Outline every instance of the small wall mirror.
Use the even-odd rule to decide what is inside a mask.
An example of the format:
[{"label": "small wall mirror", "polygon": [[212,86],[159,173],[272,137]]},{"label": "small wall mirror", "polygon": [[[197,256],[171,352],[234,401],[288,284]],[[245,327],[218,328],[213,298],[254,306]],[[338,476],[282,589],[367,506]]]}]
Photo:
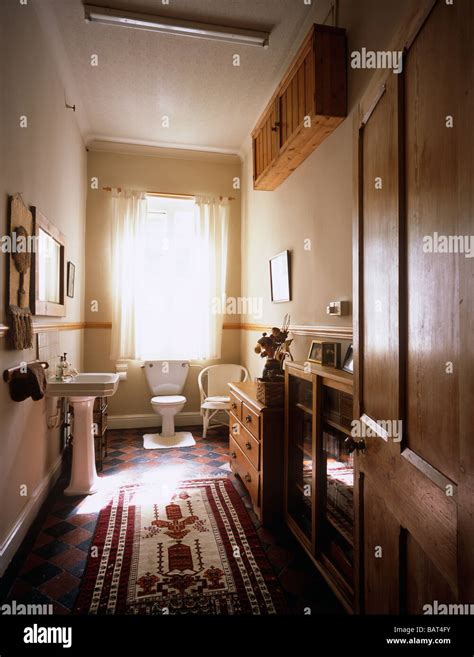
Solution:
[{"label": "small wall mirror", "polygon": [[291,301],[290,282],[290,266],[289,251],[285,250],[270,259],[270,277],[271,299],[272,303],[279,303]]},{"label": "small wall mirror", "polygon": [[34,217],[36,244],[36,250],[34,256],[34,271],[31,304],[34,315],[55,316],[62,316],[66,315],[64,298],[65,282],[65,237],[37,208],[32,208]]}]

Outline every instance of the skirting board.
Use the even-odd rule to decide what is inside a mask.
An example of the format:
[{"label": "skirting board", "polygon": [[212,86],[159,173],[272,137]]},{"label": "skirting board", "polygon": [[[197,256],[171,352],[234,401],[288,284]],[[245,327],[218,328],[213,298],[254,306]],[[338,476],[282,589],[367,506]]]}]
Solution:
[{"label": "skirting board", "polygon": [[48,494],[58,478],[60,473],[63,453],[61,453],[48,472],[36,488],[24,507],[5,539],[0,545],[0,577],[2,576],[14,556],[18,550],[30,527],[37,515]]},{"label": "skirting board", "polygon": [[[120,415],[109,415],[107,424],[109,429],[129,429],[142,428],[157,427],[161,426],[161,416],[153,413],[148,414]],[[202,425],[202,417],[199,412],[182,412],[175,415],[175,426],[191,426]]]}]

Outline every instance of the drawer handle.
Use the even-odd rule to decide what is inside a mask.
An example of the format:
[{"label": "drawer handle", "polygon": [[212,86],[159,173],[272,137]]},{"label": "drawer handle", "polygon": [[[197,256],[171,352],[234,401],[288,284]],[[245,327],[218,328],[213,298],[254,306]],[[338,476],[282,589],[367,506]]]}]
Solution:
[{"label": "drawer handle", "polygon": [[248,443],[245,443],[245,448],[246,446],[247,450],[251,450],[251,446],[252,447],[250,442],[246,442]]},{"label": "drawer handle", "polygon": [[234,408],[234,411],[237,407],[237,405],[234,401],[231,406],[233,410]]},{"label": "drawer handle", "polygon": [[236,454],[235,451],[232,451],[230,455],[232,459],[233,458],[236,458]]},{"label": "drawer handle", "polygon": [[252,419],[251,415],[247,415],[245,418],[245,420],[248,424],[249,423],[253,420]]},{"label": "drawer handle", "polygon": [[247,473],[244,478],[247,483],[250,483],[251,482],[251,478],[250,474]]},{"label": "drawer handle", "polygon": [[239,428],[238,424],[234,424],[233,423],[232,428],[233,433],[238,434],[239,432]]}]

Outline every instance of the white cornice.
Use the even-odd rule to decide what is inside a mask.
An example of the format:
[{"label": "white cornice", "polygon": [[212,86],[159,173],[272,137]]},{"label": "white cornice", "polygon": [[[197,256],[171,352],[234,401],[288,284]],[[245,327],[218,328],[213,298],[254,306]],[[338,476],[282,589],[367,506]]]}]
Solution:
[{"label": "white cornice", "polygon": [[101,135],[94,135],[87,140],[87,148],[92,151],[110,152],[119,153],[166,157],[176,159],[204,159],[210,161],[228,162],[229,163],[242,161],[241,154],[235,150],[227,149],[219,149],[211,147],[206,147],[198,145],[169,143],[128,139],[115,139]]}]

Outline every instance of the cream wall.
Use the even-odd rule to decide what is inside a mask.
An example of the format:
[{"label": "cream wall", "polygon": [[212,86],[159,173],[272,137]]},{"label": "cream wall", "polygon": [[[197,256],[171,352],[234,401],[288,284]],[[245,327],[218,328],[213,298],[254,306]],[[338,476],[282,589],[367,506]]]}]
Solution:
[{"label": "cream wall", "polygon": [[[47,40],[42,34],[32,5],[23,6],[16,2],[0,2],[0,34],[0,59],[1,73],[0,106],[1,173],[0,180],[0,235],[6,235],[8,230],[8,195],[20,192],[26,205],[36,205],[66,236],[66,258],[76,264],[76,290],[74,299],[67,299],[67,315],[62,322],[83,321],[83,303],[86,151],[72,112],[64,107],[64,91],[56,72],[57,68],[49,53]],[[10,400],[7,384],[0,383],[0,498],[2,502],[0,517],[0,574],[37,510],[37,504],[47,489],[49,474],[60,461],[60,429],[47,430],[47,416],[52,413],[52,400],[35,402],[30,399],[17,404]],[[0,370],[36,358],[36,350],[16,351],[9,350],[6,338],[0,336]],[[67,352],[75,364],[82,365],[82,331],[61,331],[60,336],[60,349]],[[0,324],[6,324],[5,299],[7,260],[8,255],[0,254]],[[20,115],[28,116],[28,128],[19,128]],[[20,486],[27,484],[27,496],[20,495]],[[38,317],[37,322],[52,320]]]},{"label": "cream wall", "polygon": [[[349,116],[274,192],[253,191],[251,136],[247,137],[244,147],[242,202],[242,296],[263,297],[263,321],[247,316],[248,323],[279,325],[285,313],[291,313],[291,323],[297,325],[352,326],[352,316],[328,317],[326,307],[331,300],[352,300],[352,245],[353,111],[373,72],[369,70],[354,70],[348,67],[348,88]],[[417,0],[340,0],[338,25],[347,29],[348,53],[365,47],[369,49],[387,49],[399,22],[415,4]],[[272,304],[270,300],[268,261],[270,257],[286,249],[291,250],[292,302]],[[263,362],[253,351],[259,331],[241,331],[241,356],[253,376],[260,376]],[[307,358],[311,338],[295,336],[293,351],[296,360]],[[313,21],[323,23],[331,3],[317,2],[308,18],[307,29]],[[290,62],[295,53],[288,53]],[[342,345],[343,354],[348,343]],[[305,245],[310,244],[310,250],[305,250]]]},{"label": "cream wall", "polygon": [[[233,179],[242,175],[240,161],[235,157],[212,154],[181,154],[172,151],[172,156],[160,154],[146,155],[91,150],[88,155],[88,180],[97,177],[99,181],[99,189],[89,189],[87,202],[86,263],[86,321],[91,322],[111,322],[111,291],[113,283],[110,276],[110,228],[112,199],[109,192],[103,191],[102,187],[118,187],[158,192],[237,197],[231,202],[228,267],[227,295],[239,297],[240,293],[240,192],[233,188]],[[138,362],[129,362],[128,381],[121,382],[117,394],[109,401],[109,413],[113,426],[137,426],[143,424],[143,416],[151,415],[150,394],[146,384],[144,371]],[[109,328],[91,329],[86,330],[85,343],[85,370],[90,371],[114,371],[115,365],[109,358],[111,333]],[[223,339],[222,362],[240,362],[239,330],[225,329]],[[197,384],[198,366],[197,362],[190,370],[184,393],[188,400],[183,413],[199,411],[199,398]],[[239,317],[226,317],[226,323],[239,321]],[[99,302],[97,312],[93,311],[91,305],[93,301]],[[189,316],[189,329],[192,330],[193,317]],[[144,422],[156,422],[153,416]]]}]

